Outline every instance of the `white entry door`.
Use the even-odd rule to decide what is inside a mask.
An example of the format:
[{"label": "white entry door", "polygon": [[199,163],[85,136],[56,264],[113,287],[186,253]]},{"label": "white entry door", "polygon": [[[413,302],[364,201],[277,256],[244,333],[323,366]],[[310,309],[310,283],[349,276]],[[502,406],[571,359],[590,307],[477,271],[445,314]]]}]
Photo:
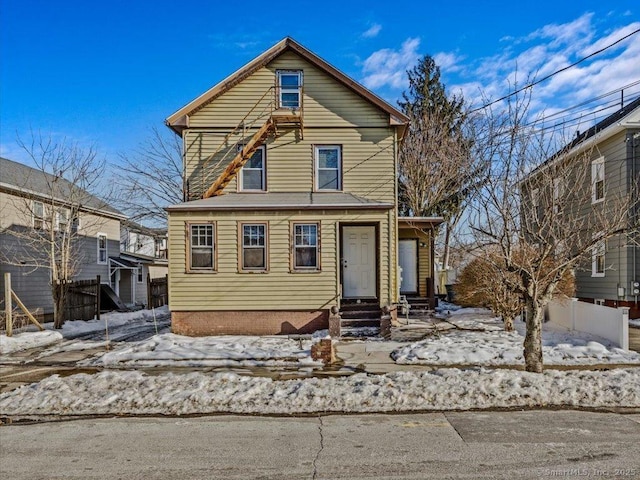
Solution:
[{"label": "white entry door", "polygon": [[377,263],[376,252],[375,226],[344,226],[342,232],[343,236],[342,243],[343,248],[342,259],[343,298],[376,297],[376,278],[377,274],[376,267]]},{"label": "white entry door", "polygon": [[418,250],[417,245],[418,242],[414,239],[403,239],[399,241],[399,264],[402,270],[401,275],[402,280],[400,286],[400,293],[417,293],[418,289],[417,255]]}]

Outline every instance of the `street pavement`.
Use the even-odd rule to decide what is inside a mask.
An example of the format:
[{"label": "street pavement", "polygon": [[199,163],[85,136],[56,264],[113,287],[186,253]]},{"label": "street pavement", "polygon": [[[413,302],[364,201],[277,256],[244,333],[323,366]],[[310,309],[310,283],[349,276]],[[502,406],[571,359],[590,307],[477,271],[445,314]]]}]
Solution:
[{"label": "street pavement", "polygon": [[640,415],[570,411],[515,411],[511,412],[461,412],[393,415],[340,415],[293,418],[237,416],[217,416],[182,418],[111,418],[0,426],[0,478],[22,480],[59,478],[82,479],[219,479],[347,478],[496,479],[572,477],[593,478],[640,478]]}]

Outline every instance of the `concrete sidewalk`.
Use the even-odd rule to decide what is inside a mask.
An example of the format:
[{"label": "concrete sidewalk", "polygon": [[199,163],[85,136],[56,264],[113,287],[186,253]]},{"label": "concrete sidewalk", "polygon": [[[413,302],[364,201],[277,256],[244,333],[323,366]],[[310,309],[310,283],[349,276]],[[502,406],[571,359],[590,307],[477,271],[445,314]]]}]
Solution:
[{"label": "concrete sidewalk", "polygon": [[336,351],[336,355],[340,360],[344,361],[343,369],[347,369],[374,374],[382,374],[400,371],[429,371],[439,367],[433,367],[421,365],[406,365],[396,364],[390,355],[392,351],[405,345],[405,343],[386,341],[370,341],[353,340],[339,342],[335,345]]}]

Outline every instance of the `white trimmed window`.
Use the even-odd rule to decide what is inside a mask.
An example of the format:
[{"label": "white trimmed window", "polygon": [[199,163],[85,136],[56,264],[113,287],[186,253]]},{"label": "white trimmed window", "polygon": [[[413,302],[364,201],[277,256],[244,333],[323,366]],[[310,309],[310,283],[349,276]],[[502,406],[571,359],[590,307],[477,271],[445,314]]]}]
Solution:
[{"label": "white trimmed window", "polygon": [[267,271],[267,224],[241,224],[242,239],[241,258],[241,270],[246,271]]},{"label": "white trimmed window", "polygon": [[141,266],[140,265],[137,269],[137,281],[138,283],[142,283],[144,282],[143,273],[143,267]]},{"label": "white trimmed window", "polygon": [[[252,155],[240,171],[239,178],[240,191],[266,191],[266,149],[264,145],[261,145]],[[238,145],[238,152],[242,150],[243,145]]]},{"label": "white trimmed window", "polygon": [[592,162],[591,167],[592,200],[592,203],[596,203],[601,201],[604,199],[605,191],[605,168],[604,157],[600,157]]},{"label": "white trimmed window", "polygon": [[106,264],[108,260],[108,248],[107,235],[102,233],[98,233],[97,238],[97,264]]},{"label": "white trimmed window", "polygon": [[215,230],[215,225],[210,223],[205,224],[189,224],[189,244],[190,248],[189,263],[190,270],[214,270],[215,266],[215,244],[214,240]]},{"label": "white trimmed window", "polygon": [[316,184],[314,188],[318,191],[326,190],[337,191],[342,189],[342,177],[341,179],[342,163],[341,146],[337,145],[322,145],[314,147],[315,179]]},{"label": "white trimmed window", "polygon": [[66,209],[59,209],[56,213],[56,218],[55,216],[56,224],[56,229],[58,232],[65,233],[67,232],[70,212]]},{"label": "white trimmed window", "polygon": [[77,234],[77,233],[81,228],[81,223],[80,214],[78,213],[72,218],[71,225],[71,233],[73,234]]},{"label": "white trimmed window", "polygon": [[293,258],[292,262],[294,270],[319,270],[320,266],[319,251],[319,225],[316,223],[303,224],[305,223],[293,223]]},{"label": "white trimmed window", "polygon": [[44,203],[37,201],[32,201],[32,224],[34,229],[41,230],[45,228],[44,209]]},{"label": "white trimmed window", "polygon": [[278,107],[295,109],[300,108],[301,104],[302,71],[296,70],[277,70]]},{"label": "white trimmed window", "polygon": [[605,258],[606,244],[605,240],[600,240],[592,249],[592,277],[605,277]]}]

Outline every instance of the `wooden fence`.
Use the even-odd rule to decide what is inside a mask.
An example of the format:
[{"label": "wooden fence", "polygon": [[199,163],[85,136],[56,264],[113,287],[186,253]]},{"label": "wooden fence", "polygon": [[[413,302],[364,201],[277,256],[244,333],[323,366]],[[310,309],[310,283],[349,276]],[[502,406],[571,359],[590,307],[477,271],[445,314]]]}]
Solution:
[{"label": "wooden fence", "polygon": [[147,309],[162,307],[161,306],[168,304],[168,276],[151,279],[149,273],[147,276]]},{"label": "wooden fence", "polygon": [[88,320],[96,318],[100,320],[100,276],[98,275],[95,279],[70,281],[66,282],[58,282],[56,286],[59,289],[66,288],[66,299],[64,313],[64,320]]}]

